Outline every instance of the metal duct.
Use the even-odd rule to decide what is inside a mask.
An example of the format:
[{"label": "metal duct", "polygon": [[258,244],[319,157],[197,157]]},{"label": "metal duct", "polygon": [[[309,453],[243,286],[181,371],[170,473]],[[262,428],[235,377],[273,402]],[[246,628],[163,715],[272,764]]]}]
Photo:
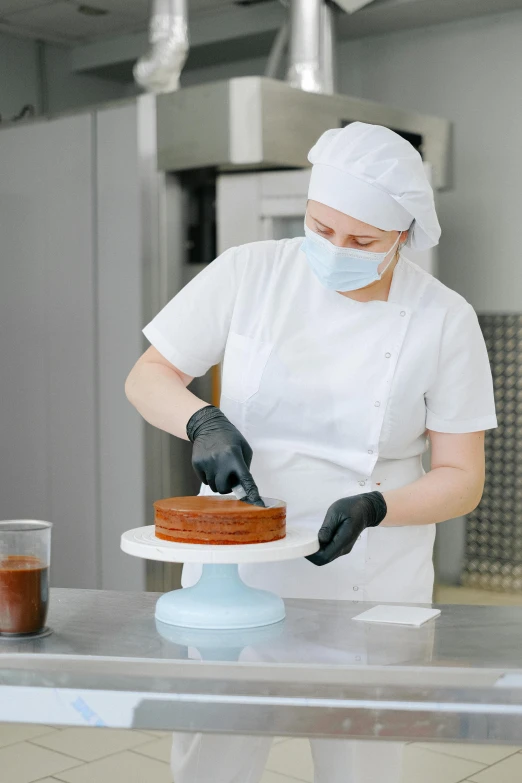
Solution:
[{"label": "metal duct", "polygon": [[327,94],[334,94],[336,89],[336,85],[335,34],[336,8],[331,2],[323,2],[321,11],[320,54],[321,70],[323,82],[323,92]]},{"label": "metal duct", "polygon": [[334,59],[333,10],[322,0],[291,0],[290,11],[291,28],[290,37],[290,62],[287,77],[287,81],[293,86],[308,92],[323,93],[333,93],[333,63]]},{"label": "metal duct", "polygon": [[150,52],[145,56],[139,59],[135,65],[133,71],[136,82],[146,90],[156,93],[168,93],[178,89],[180,75],[189,51],[187,0],[154,0],[152,14],[149,29]]},{"label": "metal duct", "polygon": [[321,12],[322,0],[291,0],[290,13],[291,30],[290,35],[290,60],[287,78],[288,82],[293,86],[308,92],[323,92],[320,56],[320,44]]}]

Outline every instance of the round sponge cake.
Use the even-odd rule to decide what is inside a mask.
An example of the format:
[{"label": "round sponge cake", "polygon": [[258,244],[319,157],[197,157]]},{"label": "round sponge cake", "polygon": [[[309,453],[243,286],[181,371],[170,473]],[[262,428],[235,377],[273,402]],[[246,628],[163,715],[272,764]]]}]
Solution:
[{"label": "round sponge cake", "polygon": [[192,496],[162,499],[155,502],[155,535],[160,539],[182,543],[213,545],[234,545],[272,542],[284,538],[286,534],[286,504],[282,501],[277,501],[268,508],[259,507],[225,496]]}]

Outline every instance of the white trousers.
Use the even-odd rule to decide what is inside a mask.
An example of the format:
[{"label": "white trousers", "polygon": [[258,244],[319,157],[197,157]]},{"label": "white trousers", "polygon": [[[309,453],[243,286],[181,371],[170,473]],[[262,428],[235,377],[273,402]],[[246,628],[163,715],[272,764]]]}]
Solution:
[{"label": "white trousers", "polygon": [[[205,734],[174,733],[171,766],[175,783],[260,783],[272,743],[271,737]],[[314,783],[399,783],[401,778],[404,743],[332,739],[310,739],[315,772]]]}]

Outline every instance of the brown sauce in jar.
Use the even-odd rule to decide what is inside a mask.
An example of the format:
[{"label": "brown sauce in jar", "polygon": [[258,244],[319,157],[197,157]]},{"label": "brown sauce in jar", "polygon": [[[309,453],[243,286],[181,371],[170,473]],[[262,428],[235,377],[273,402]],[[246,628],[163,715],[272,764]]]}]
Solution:
[{"label": "brown sauce in jar", "polygon": [[44,628],[47,615],[49,590],[49,567],[43,566],[39,558],[25,555],[11,555],[0,559],[0,634],[22,634],[39,632]]}]

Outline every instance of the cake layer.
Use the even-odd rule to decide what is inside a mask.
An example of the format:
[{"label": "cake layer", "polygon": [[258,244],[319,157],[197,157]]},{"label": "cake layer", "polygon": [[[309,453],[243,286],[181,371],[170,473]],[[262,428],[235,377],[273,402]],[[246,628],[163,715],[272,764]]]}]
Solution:
[{"label": "cake layer", "polygon": [[279,540],[286,536],[286,506],[281,500],[267,508],[257,507],[228,497],[214,496],[199,496],[195,497],[169,498],[155,502],[155,533],[158,538],[175,542],[214,545],[229,545],[263,543]]}]

